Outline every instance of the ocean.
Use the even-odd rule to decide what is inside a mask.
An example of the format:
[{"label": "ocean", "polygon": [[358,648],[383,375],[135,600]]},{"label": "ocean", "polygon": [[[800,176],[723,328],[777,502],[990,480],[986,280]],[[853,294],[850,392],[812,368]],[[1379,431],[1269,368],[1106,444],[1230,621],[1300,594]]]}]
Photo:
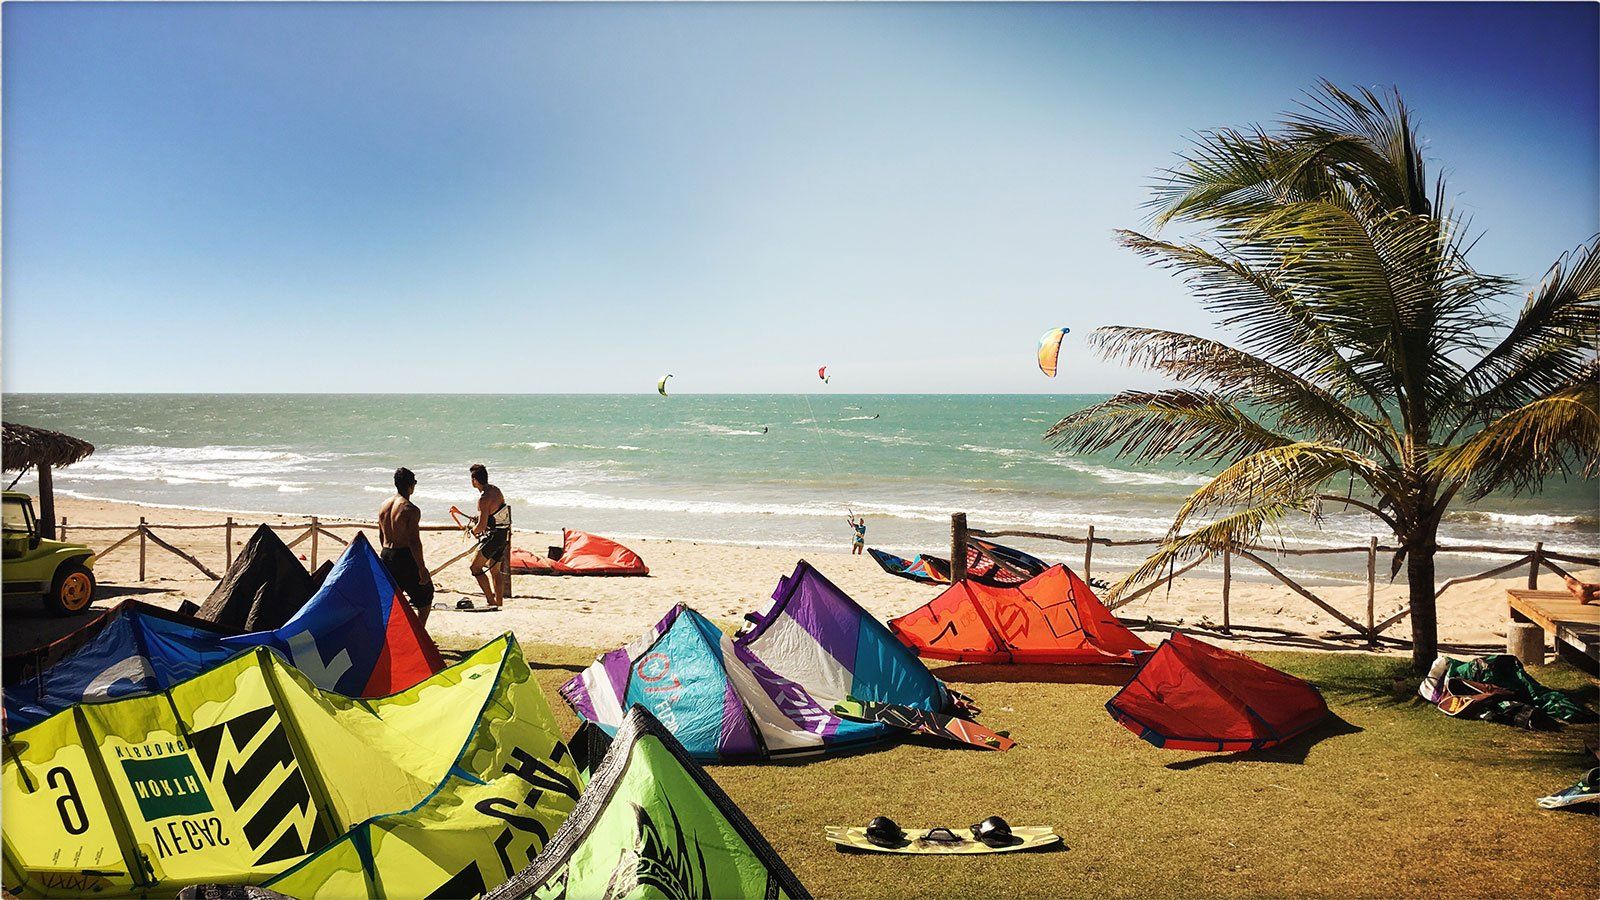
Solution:
[{"label": "ocean", "polygon": [[[808,549],[848,544],[847,509],[868,517],[869,544],[906,555],[947,547],[950,512],[967,511],[973,526],[1081,533],[1092,523],[1102,537],[1159,537],[1182,500],[1206,479],[1205,465],[1146,465],[1105,454],[1084,457],[1059,454],[1042,439],[1050,424],[1101,397],[1021,395],[855,395],[820,392],[803,395],[163,395],[9,394],[4,397],[5,419],[64,431],[95,443],[95,454],[55,475],[63,495],[222,510],[371,518],[392,489],[392,470],[406,465],[419,476],[416,499],[429,521],[445,521],[451,504],[467,508],[474,498],[466,467],[482,462],[511,502],[517,526],[551,531],[571,527],[619,537],[667,538]],[[1472,506],[1458,503],[1443,528],[1448,540],[1524,547],[1539,539],[1553,548],[1594,555],[1600,485],[1592,481],[1553,482],[1536,498],[1493,497]],[[1329,508],[1321,523],[1292,523],[1283,538],[1320,546],[1365,544],[1369,535],[1387,536],[1361,511]],[[1364,563],[1310,560],[1331,580],[1357,579]],[[1111,562],[1137,551],[1096,551]],[[1483,560],[1442,569],[1485,568]]]}]

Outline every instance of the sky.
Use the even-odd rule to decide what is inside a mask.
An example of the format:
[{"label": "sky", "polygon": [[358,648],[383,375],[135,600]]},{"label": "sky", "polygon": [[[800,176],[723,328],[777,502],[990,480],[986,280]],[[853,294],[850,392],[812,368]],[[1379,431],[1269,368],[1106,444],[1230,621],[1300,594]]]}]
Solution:
[{"label": "sky", "polygon": [[[1431,169],[1443,172],[1481,237],[1471,257],[1480,269],[1535,281],[1556,258],[1600,231],[1596,4],[387,4],[25,3],[4,3],[0,378],[4,391],[646,392],[668,371],[678,393],[809,391],[827,363],[835,392],[1100,392],[1156,383],[1148,376],[1090,356],[1081,340],[1101,324],[1155,325],[1214,333],[1212,321],[1176,280],[1116,245],[1112,229],[1146,227],[1151,183],[1199,129],[1275,121],[1323,77],[1343,86],[1398,87],[1419,116]],[[1056,325],[1072,329],[1060,377],[1046,380],[1032,361],[1039,333]]]}]

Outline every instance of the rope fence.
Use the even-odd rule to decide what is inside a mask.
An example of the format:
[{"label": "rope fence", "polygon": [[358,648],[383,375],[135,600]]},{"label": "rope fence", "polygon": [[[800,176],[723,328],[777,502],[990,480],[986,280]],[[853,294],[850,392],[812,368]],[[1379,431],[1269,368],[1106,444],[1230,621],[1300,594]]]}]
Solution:
[{"label": "rope fence", "polygon": [[[146,580],[149,549],[152,545],[182,559],[209,579],[218,581],[222,578],[194,555],[157,534],[156,528],[166,532],[221,530],[226,569],[234,563],[234,529],[254,530],[262,524],[276,531],[299,532],[284,542],[290,550],[307,543],[308,570],[315,571],[321,562],[321,538],[327,538],[341,547],[347,547],[353,538],[339,535],[335,530],[378,531],[378,523],[353,520],[325,520],[317,516],[307,516],[305,523],[281,522],[240,522],[230,516],[220,523],[152,523],[142,516],[136,526],[78,524],[69,526],[72,532],[123,532],[105,548],[96,552],[96,559],[100,561],[131,542],[137,542],[139,582]],[[474,554],[476,546],[469,547],[438,566],[431,568],[428,574],[432,577]],[[500,589],[509,597],[509,545],[506,560],[495,567]],[[419,525],[422,532],[455,532],[460,530],[457,525]],[[68,518],[63,515],[58,526],[58,533],[65,541],[69,528]]]},{"label": "rope fence", "polygon": [[[1375,646],[1383,633],[1410,615],[1409,606],[1381,620],[1376,619],[1375,602],[1379,553],[1396,553],[1400,548],[1383,544],[1373,536],[1366,545],[1339,547],[1299,547],[1240,544],[1229,547],[1216,557],[1202,557],[1184,564],[1106,604],[1115,610],[1161,587],[1170,587],[1175,579],[1209,562],[1220,561],[1223,632],[1232,631],[1231,594],[1234,559],[1246,560],[1366,640],[1368,646]],[[1366,600],[1364,622],[1354,618],[1264,558],[1268,555],[1295,557],[1338,555],[1362,555],[1365,559]],[[1526,567],[1528,589],[1536,589],[1542,568],[1564,577],[1570,574],[1559,563],[1581,566],[1600,566],[1600,558],[1577,555],[1546,549],[1540,540],[1531,549],[1472,544],[1440,544],[1436,551],[1441,554],[1503,554],[1514,558],[1478,572],[1449,579],[1435,589],[1435,600],[1457,585],[1503,576]],[[966,537],[1035,539],[1085,547],[1082,576],[1087,580],[1092,572],[1095,547],[1159,547],[1163,542],[1157,539],[1113,539],[1096,536],[1094,525],[1088,525],[1084,536],[1015,529],[987,530],[967,527],[965,513],[952,516],[952,559],[966,560]]]}]

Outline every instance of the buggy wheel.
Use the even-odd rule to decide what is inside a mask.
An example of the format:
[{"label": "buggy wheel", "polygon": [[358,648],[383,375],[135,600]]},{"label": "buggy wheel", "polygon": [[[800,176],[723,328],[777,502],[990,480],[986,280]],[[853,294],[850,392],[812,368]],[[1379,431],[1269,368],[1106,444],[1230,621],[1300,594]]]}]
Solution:
[{"label": "buggy wheel", "polygon": [[93,600],[96,584],[92,572],[78,561],[64,563],[58,568],[50,590],[44,597],[46,608],[55,615],[69,615],[81,612],[89,607]]}]

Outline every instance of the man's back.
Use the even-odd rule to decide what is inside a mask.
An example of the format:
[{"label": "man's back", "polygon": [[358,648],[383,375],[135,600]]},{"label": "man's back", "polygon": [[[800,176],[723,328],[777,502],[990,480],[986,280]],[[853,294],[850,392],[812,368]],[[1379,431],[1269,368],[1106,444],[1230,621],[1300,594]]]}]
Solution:
[{"label": "man's back", "polygon": [[408,516],[413,514],[420,518],[420,514],[408,498],[393,496],[384,502],[378,513],[378,521],[381,546],[410,546],[410,529],[406,528]]}]

